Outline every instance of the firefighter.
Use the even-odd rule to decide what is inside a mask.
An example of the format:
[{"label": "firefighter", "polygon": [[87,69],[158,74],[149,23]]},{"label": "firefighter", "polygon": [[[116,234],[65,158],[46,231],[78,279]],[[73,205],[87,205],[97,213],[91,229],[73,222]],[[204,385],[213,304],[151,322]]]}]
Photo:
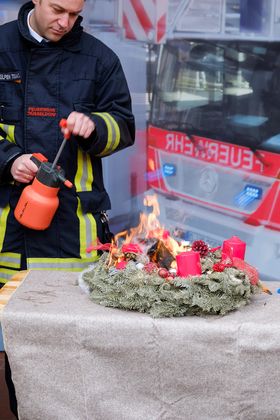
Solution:
[{"label": "firefighter", "polygon": [[[86,248],[97,237],[103,242],[108,240],[109,233],[104,214],[110,207],[110,200],[103,184],[102,167],[102,158],[134,144],[135,129],[127,83],[118,57],[99,40],[83,31],[81,14],[85,0],[34,0],[23,5],[19,11],[17,20],[0,26],[0,283],[5,283],[17,270],[28,269],[66,270],[73,271],[82,270],[97,259],[96,251],[86,253]],[[59,207],[49,228],[44,231],[34,230],[24,227],[15,220],[14,209],[25,186],[32,181],[38,169],[30,158],[33,153],[41,153],[52,163],[64,138],[58,123],[63,118],[67,118],[67,129],[73,134],[65,147],[58,163],[64,170],[68,179],[75,185],[74,189],[61,188],[59,194]],[[9,366],[6,362],[6,371],[13,411],[18,411],[9,372]]]},{"label": "firefighter", "polygon": [[[0,282],[5,283],[16,270],[26,269],[71,270],[79,271],[97,259],[96,251],[86,254],[86,248],[97,236],[104,242],[106,232],[103,212],[110,209],[110,200],[103,184],[102,167],[102,158],[132,145],[134,141],[134,120],[128,88],[119,59],[110,49],[97,39],[83,31],[80,14],[84,5],[84,0],[34,0],[21,6],[17,20],[3,25],[0,29]],[[59,195],[60,204],[50,227],[43,232],[22,227],[14,218],[14,210],[24,186],[32,181],[38,169],[30,158],[32,153],[42,153],[49,161],[53,161],[63,139],[59,124],[60,118],[67,118],[67,127],[73,134],[65,147],[58,163],[64,170],[68,179],[75,185],[74,189],[61,188]]]}]

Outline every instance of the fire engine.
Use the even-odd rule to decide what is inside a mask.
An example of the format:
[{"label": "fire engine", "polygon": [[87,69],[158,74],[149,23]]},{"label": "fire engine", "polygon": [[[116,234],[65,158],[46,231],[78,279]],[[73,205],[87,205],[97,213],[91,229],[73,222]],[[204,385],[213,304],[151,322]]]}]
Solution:
[{"label": "fire engine", "polygon": [[[280,191],[279,186],[280,170],[280,124],[279,113],[280,69],[279,65],[280,39],[279,23],[280,1],[223,0],[188,0],[143,2],[123,1],[123,12],[131,17],[130,25],[124,20],[127,39],[146,39],[155,58],[154,71],[150,76],[152,82],[151,103],[147,135],[147,186],[158,193],[162,219],[166,225],[180,231],[185,240],[204,239],[213,246],[220,245],[224,239],[234,234],[247,242],[246,260],[258,268],[263,278],[277,279],[280,266]],[[153,13],[149,13],[148,3],[153,6]],[[136,29],[142,25],[144,30],[140,32]]]}]

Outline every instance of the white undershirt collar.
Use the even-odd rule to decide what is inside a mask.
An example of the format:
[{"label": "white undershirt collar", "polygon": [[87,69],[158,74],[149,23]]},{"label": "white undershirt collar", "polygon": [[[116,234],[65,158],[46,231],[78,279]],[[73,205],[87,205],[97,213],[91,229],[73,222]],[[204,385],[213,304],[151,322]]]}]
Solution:
[{"label": "white undershirt collar", "polygon": [[47,42],[49,42],[50,41],[44,38],[32,29],[31,25],[30,24],[30,18],[32,14],[34,11],[34,9],[32,9],[28,14],[27,18],[27,22],[29,30],[31,36],[37,40],[38,42],[42,42],[43,40]]}]

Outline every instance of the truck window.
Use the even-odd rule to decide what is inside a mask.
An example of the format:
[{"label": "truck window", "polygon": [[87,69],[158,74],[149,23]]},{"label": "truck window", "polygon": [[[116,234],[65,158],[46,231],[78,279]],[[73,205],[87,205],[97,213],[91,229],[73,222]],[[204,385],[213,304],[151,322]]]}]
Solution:
[{"label": "truck window", "polygon": [[151,111],[151,124],[158,127],[206,137],[248,147],[254,150],[258,149],[280,153],[280,120],[279,116],[280,102],[280,62],[279,58],[280,46],[277,42],[273,43],[240,41],[208,41],[172,40],[163,46],[159,56],[158,73],[154,90]]}]

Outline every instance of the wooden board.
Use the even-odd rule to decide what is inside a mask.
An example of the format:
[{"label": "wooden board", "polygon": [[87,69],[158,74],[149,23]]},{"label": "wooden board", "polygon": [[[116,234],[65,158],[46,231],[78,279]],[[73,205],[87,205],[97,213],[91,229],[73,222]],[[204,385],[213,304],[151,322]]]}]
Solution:
[{"label": "wooden board", "polygon": [[28,273],[30,271],[26,270],[24,270],[16,273],[11,279],[11,280],[6,283],[0,290],[0,321],[1,319],[1,314],[5,306],[8,302],[14,292],[20,285]]}]

